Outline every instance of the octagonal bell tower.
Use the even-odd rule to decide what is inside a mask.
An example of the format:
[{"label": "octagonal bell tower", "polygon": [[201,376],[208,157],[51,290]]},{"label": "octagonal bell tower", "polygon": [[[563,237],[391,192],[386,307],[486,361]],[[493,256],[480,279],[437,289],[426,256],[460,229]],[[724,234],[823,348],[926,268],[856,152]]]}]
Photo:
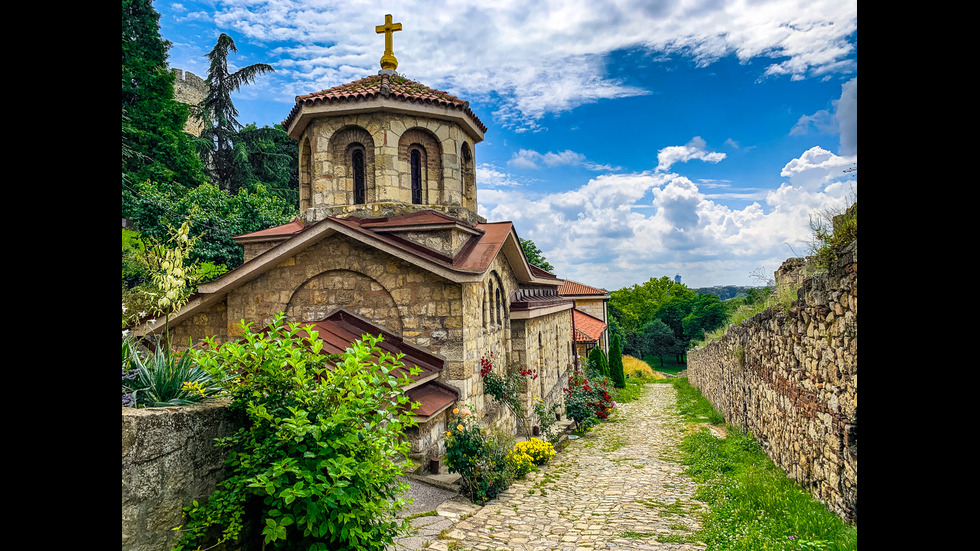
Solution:
[{"label": "octagonal bell tower", "polygon": [[386,24],[377,27],[377,32],[385,34],[386,48],[379,73],[353,82],[296,98],[296,103],[283,124],[290,136],[299,143],[300,214],[307,224],[329,216],[386,217],[426,209],[438,210],[469,223],[486,222],[477,212],[477,193],[475,177],[475,146],[482,140],[487,129],[470,108],[467,101],[407,79],[394,72],[398,64],[391,49],[392,32],[402,29],[386,14]]}]

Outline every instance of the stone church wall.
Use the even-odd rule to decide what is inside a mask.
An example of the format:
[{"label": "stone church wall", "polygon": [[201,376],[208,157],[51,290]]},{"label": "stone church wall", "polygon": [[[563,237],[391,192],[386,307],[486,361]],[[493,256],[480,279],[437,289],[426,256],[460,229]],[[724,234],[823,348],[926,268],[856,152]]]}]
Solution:
[{"label": "stone church wall", "polygon": [[543,400],[546,405],[559,404],[564,412],[564,393],[562,389],[566,387],[573,365],[571,346],[571,310],[564,310],[536,318],[511,320],[514,347],[514,361],[511,365],[511,371],[519,371],[523,366],[537,371],[538,378],[527,381],[524,397],[528,411],[533,411],[534,401]]},{"label": "stone church wall", "polygon": [[787,312],[770,309],[736,326],[731,326],[723,339],[688,353],[688,375],[690,380],[724,417],[729,424],[745,428],[763,447],[774,462],[831,510],[852,524],[857,524],[857,245],[855,240],[839,254],[838,262],[827,273],[803,279],[798,291],[798,299]]}]

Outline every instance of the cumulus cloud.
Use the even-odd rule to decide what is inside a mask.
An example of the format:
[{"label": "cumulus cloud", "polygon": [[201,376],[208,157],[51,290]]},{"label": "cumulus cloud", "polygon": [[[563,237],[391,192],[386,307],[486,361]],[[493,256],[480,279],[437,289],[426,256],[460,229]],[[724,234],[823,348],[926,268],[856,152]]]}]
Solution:
[{"label": "cumulus cloud", "polygon": [[627,174],[601,174],[575,189],[549,194],[534,193],[533,189],[513,187],[479,191],[480,212],[489,219],[513,221],[520,236],[534,241],[560,276],[613,290],[663,275],[686,274],[685,283],[696,286],[717,284],[721,282],[752,284],[750,274],[761,267],[774,271],[785,258],[804,252],[809,238],[809,216],[814,212],[843,207],[856,191],[856,182],[840,170],[852,160],[814,147],[786,164],[781,174],[788,179],[779,188],[758,194],[759,200],[737,209],[718,202],[716,197],[702,192],[701,185],[680,174],[658,171]]},{"label": "cumulus cloud", "polygon": [[[609,76],[606,63],[611,52],[633,49],[646,52],[651,59],[667,54],[682,54],[704,67],[725,56],[734,55],[740,60],[773,59],[760,78],[787,77],[795,79],[854,71],[852,38],[856,30],[856,3],[852,0],[740,0],[697,2],[670,0],[653,3],[641,0],[614,0],[598,6],[591,0],[499,1],[491,3],[447,0],[407,0],[400,3],[395,17],[405,29],[395,35],[395,54],[399,61],[399,73],[471,99],[492,99],[499,105],[495,115],[507,127],[534,131],[545,114],[560,113],[587,103],[650,93]],[[241,38],[270,45],[273,59],[263,59],[282,71],[283,81],[295,83],[283,90],[283,98],[332,86],[376,72],[384,38],[374,33],[380,14],[392,11],[380,1],[338,3],[331,0],[220,0],[215,4],[214,23]]]},{"label": "cumulus cloud", "polygon": [[613,171],[619,168],[608,165],[595,163],[587,160],[585,155],[568,150],[557,153],[553,152],[541,153],[531,150],[521,149],[508,161],[508,165],[516,168],[529,169],[550,168],[560,166],[581,166],[594,171]]},{"label": "cumulus cloud", "polygon": [[722,160],[727,156],[723,153],[717,152],[710,152],[706,150],[706,143],[701,137],[697,136],[692,139],[689,143],[683,146],[671,146],[661,149],[658,153],[658,163],[657,171],[663,172],[669,170],[673,164],[693,160],[701,160],[707,162],[716,163]]},{"label": "cumulus cloud", "polygon": [[833,135],[840,134],[840,148],[839,152],[843,155],[856,155],[857,151],[857,78],[854,78],[842,85],[841,97],[833,102],[833,113],[829,110],[821,110],[811,115],[805,115],[801,117],[790,131],[790,135],[805,135],[813,131],[823,134]]},{"label": "cumulus cloud", "polygon": [[817,189],[833,181],[840,179],[845,170],[853,166],[856,162],[856,156],[838,156],[819,147],[814,147],[804,152],[802,156],[787,163],[781,171],[781,176],[790,178],[790,183],[795,187],[808,190]]}]

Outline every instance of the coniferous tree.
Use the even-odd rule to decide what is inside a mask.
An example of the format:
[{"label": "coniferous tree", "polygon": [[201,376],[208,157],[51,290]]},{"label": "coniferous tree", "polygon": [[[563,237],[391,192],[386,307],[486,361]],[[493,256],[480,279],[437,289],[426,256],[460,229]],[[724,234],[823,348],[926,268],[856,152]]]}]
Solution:
[{"label": "coniferous tree", "polygon": [[203,123],[202,138],[207,142],[204,155],[212,175],[212,180],[220,189],[235,192],[246,183],[242,173],[244,152],[238,147],[239,133],[242,126],[237,120],[238,112],[231,99],[231,94],[254,81],[257,76],[275,70],[268,64],[253,64],[229,74],[227,58],[230,52],[238,52],[231,37],[222,33],[213,49],[207,56],[210,62],[207,79],[208,93],[200,105],[196,115]]},{"label": "coniferous tree", "polygon": [[588,358],[590,363],[596,371],[597,371],[603,376],[607,377],[610,375],[608,362],[605,354],[601,347],[597,346],[590,351]]},{"label": "coniferous tree", "polygon": [[622,347],[618,336],[614,336],[611,347],[610,346],[609,363],[609,368],[610,376],[616,388],[625,388],[625,379],[622,355]]}]

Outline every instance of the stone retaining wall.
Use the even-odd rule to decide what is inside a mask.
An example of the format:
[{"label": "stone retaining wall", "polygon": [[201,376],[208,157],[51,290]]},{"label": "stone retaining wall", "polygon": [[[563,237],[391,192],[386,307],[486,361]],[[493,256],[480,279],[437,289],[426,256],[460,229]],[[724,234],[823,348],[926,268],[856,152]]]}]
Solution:
[{"label": "stone retaining wall", "polygon": [[[787,312],[770,309],[729,329],[721,340],[691,351],[688,356],[688,377],[729,424],[745,428],[764,448],[773,461],[831,510],[850,523],[857,525],[857,245],[855,241],[838,254],[837,262],[824,274],[803,278],[798,290],[798,299]],[[791,269],[777,272],[783,282],[798,276],[800,265],[797,261]]]},{"label": "stone retaining wall", "polygon": [[232,427],[225,421],[226,401],[214,401],[191,406],[166,408],[122,408],[122,551],[157,551],[170,549],[179,535],[171,529],[183,524],[182,509],[195,499],[202,500],[214,492],[223,473],[225,456],[214,444],[214,438],[231,435]]}]

